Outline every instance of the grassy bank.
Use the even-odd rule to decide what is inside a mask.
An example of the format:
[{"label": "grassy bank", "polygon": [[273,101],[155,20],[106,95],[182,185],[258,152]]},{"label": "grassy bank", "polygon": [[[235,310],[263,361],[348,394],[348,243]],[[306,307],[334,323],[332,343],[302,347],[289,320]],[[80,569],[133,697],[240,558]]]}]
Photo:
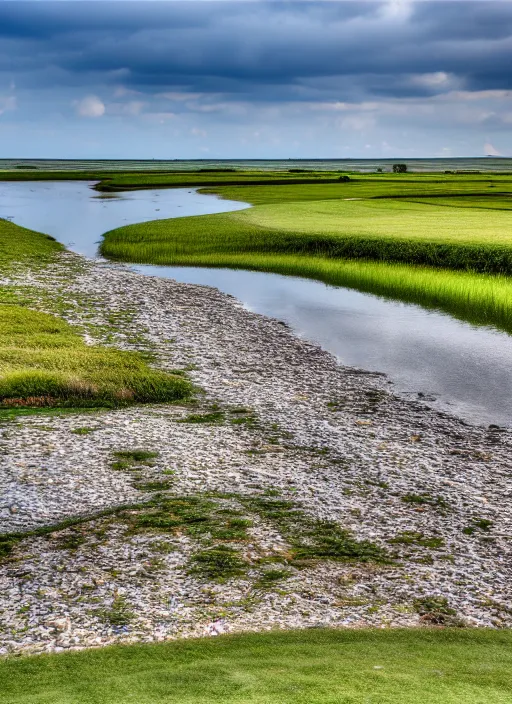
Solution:
[{"label": "grassy bank", "polygon": [[7,272],[14,264],[31,265],[40,265],[48,262],[52,255],[64,250],[63,246],[50,236],[37,233],[0,218],[0,272]]},{"label": "grassy bank", "polygon": [[331,285],[342,286],[446,312],[455,317],[479,325],[488,325],[512,333],[512,281],[511,277],[432,269],[432,268],[380,262],[329,259],[324,257],[283,255],[244,255],[210,254],[205,255],[181,256],[175,260],[178,265],[242,269],[296,276],[318,280]]},{"label": "grassy bank", "polygon": [[[510,200],[503,198],[460,198],[428,199],[424,202],[391,199],[335,200],[312,201],[305,198],[320,187],[293,186],[286,191],[300,190],[303,201],[267,204],[237,212],[157,221],[128,226],[107,233],[101,246],[101,253],[108,258],[144,263],[242,268],[302,276],[441,309],[466,320],[491,325],[512,332],[512,280],[507,276],[512,270],[512,237]],[[262,197],[262,189],[251,189],[257,197]]]},{"label": "grassy bank", "polygon": [[435,203],[433,199],[426,203],[392,199],[368,199],[353,201],[336,200],[291,202],[262,205],[236,212],[156,221],[126,226],[107,233],[101,246],[103,256],[119,260],[162,264],[180,263],[180,257],[201,254],[289,254],[387,261],[490,273],[512,273],[512,238],[511,215],[506,206],[510,201],[497,201],[504,207],[491,210],[482,206],[481,198],[478,207],[470,208],[467,199],[462,206],[456,198],[451,205]]},{"label": "grassy bank", "polygon": [[382,704],[424,704],[429,701],[450,704],[504,704],[512,701],[510,689],[510,669],[512,665],[512,638],[509,632],[489,631],[418,630],[400,631],[352,631],[310,630],[303,632],[257,634],[154,645],[131,646],[0,661],[0,702],[12,704],[170,704],[174,703],[271,704],[360,704],[371,702]]},{"label": "grassy bank", "polygon": [[155,402],[174,401],[190,394],[190,383],[182,377],[151,369],[141,355],[103,347],[87,345],[71,326],[56,317],[15,305],[0,305],[0,406],[111,406],[134,402]]},{"label": "grassy bank", "polygon": [[[40,407],[49,406],[82,407],[113,406],[136,402],[156,402],[173,401],[189,396],[191,391],[190,383],[183,377],[152,369],[142,355],[104,347],[87,345],[73,327],[57,317],[36,311],[19,304],[20,300],[15,291],[2,291],[0,310],[0,407]],[[64,248],[50,237],[26,229],[0,219],[0,271],[6,274],[15,266],[44,266],[50,264],[52,256]]]}]

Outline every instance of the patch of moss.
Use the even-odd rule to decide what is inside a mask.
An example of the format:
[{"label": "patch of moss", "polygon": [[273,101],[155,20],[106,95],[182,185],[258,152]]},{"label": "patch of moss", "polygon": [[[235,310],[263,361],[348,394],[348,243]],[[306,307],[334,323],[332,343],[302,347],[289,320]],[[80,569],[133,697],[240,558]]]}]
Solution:
[{"label": "patch of moss", "polygon": [[439,496],[433,496],[430,494],[423,493],[425,494],[407,494],[401,497],[401,500],[405,503],[421,505],[428,505],[437,508],[444,509],[448,509],[449,505],[443,497]]},{"label": "patch of moss", "polygon": [[456,610],[449,606],[448,598],[435,595],[431,595],[416,599],[413,603],[414,608],[421,617],[423,621],[433,625],[438,625],[459,627],[463,625],[462,621],[457,616]]},{"label": "patch of moss", "polygon": [[126,626],[132,621],[135,615],[133,611],[130,609],[126,600],[123,596],[119,595],[114,598],[110,608],[99,612],[100,618],[113,626]]},{"label": "patch of moss", "polygon": [[275,524],[285,539],[291,545],[293,557],[291,561],[297,564],[313,560],[326,560],[368,562],[389,562],[391,558],[385,549],[369,541],[360,541],[354,538],[350,532],[344,529],[335,522],[314,520],[310,518],[291,501],[261,497],[253,497],[249,498],[241,497],[240,500],[246,507]]},{"label": "patch of moss", "polygon": [[240,557],[240,553],[231,547],[223,545],[219,545],[212,548],[199,552],[191,558],[191,565],[189,573],[205,579],[216,581],[225,581],[230,578],[243,575],[246,571],[248,564]]},{"label": "patch of moss", "polygon": [[435,536],[427,537],[422,532],[405,531],[388,540],[389,543],[394,544],[418,545],[424,547],[435,549],[441,548],[445,544],[443,539]]},{"label": "patch of moss", "polygon": [[116,451],[112,454],[120,460],[123,460],[128,462],[142,464],[149,464],[151,460],[159,456],[159,452],[150,451],[139,449],[133,449],[135,450]]},{"label": "patch of moss", "polygon": [[194,414],[190,414],[183,418],[178,420],[177,422],[182,423],[211,424],[222,423],[225,419],[225,413],[221,411],[214,411],[214,412]]},{"label": "patch of moss", "polygon": [[491,529],[493,525],[493,520],[476,518],[472,520],[470,525],[462,529],[462,532],[467,535],[472,535],[478,532],[488,533]]}]

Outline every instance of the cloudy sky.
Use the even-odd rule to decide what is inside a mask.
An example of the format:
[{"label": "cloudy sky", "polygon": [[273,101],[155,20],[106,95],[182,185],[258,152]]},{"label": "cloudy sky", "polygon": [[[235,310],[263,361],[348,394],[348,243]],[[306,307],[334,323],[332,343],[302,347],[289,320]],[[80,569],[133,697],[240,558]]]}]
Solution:
[{"label": "cloudy sky", "polygon": [[271,158],[473,156],[488,154],[512,155],[512,3],[489,0],[352,2],[176,0],[0,0],[0,157],[111,158]]}]

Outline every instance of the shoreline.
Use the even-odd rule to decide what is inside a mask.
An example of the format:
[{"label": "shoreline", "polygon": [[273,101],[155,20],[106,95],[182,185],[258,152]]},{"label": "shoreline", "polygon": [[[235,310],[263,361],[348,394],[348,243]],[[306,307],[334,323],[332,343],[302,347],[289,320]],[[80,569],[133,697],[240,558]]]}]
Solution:
[{"label": "shoreline", "polygon": [[[82,513],[150,499],[155,494],[134,486],[168,481],[165,496],[206,498],[227,509],[249,516],[252,523],[243,539],[229,542],[248,566],[243,575],[220,583],[190,575],[190,559],[210,538],[158,532],[127,533],[127,517],[106,516],[45,536],[24,538],[0,567],[0,610],[6,629],[0,633],[0,653],[56,651],[122,642],[141,642],[273,628],[406,626],[433,625],[418,604],[431,596],[445,600],[455,619],[469,626],[505,627],[512,625],[507,588],[512,572],[509,536],[512,510],[508,508],[511,432],[471,426],[422,404],[393,395],[384,376],[345,367],[316,345],[297,338],[281,322],[249,312],[233,298],[212,288],[149,277],[116,265],[95,262],[66,251],[53,266],[24,281],[55,295],[66,276],[66,297],[75,303],[64,315],[69,322],[93,324],[99,332],[109,318],[116,331],[110,342],[120,348],[152,351],[159,369],[187,369],[192,381],[204,390],[195,406],[139,406],[82,415],[26,416],[0,427],[6,470],[1,483],[6,500],[0,513],[3,534],[51,523]],[[248,502],[267,496],[292,503],[310,521],[334,521],[359,541],[370,541],[391,556],[388,564],[320,559],[299,566],[289,559],[290,538],[265,515],[247,509]],[[137,467],[137,474],[112,468],[113,453],[141,448],[158,453],[151,465]],[[103,610],[121,597],[135,615],[121,627],[105,620]],[[261,586],[263,564],[276,565],[287,574],[273,584]],[[218,415],[209,422],[187,421],[192,415]],[[83,434],[72,432],[81,427],[94,428]]]}]

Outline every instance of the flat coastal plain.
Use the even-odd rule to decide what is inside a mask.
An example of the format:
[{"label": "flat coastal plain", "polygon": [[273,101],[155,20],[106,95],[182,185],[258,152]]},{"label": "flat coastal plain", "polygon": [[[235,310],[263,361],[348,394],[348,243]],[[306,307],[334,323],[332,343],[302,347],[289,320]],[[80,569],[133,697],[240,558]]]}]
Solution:
[{"label": "flat coastal plain", "polygon": [[0,480],[0,533],[10,552],[0,565],[0,654],[53,651],[122,642],[142,642],[211,634],[299,627],[511,626],[510,591],[512,564],[510,546],[512,474],[511,434],[506,429],[473,427],[428,407],[424,399],[400,399],[384,376],[342,366],[332,355],[292,334],[281,322],[254,314],[218,290],[144,276],[122,265],[100,263],[63,251],[46,269],[3,280],[3,285],[28,287],[41,310],[50,311],[65,289],[65,318],[84,329],[86,340],[151,353],[153,365],[162,370],[184,370],[197,387],[194,402],[170,405],[148,405],[82,413],[21,415],[0,425],[0,445],[4,467]]}]

